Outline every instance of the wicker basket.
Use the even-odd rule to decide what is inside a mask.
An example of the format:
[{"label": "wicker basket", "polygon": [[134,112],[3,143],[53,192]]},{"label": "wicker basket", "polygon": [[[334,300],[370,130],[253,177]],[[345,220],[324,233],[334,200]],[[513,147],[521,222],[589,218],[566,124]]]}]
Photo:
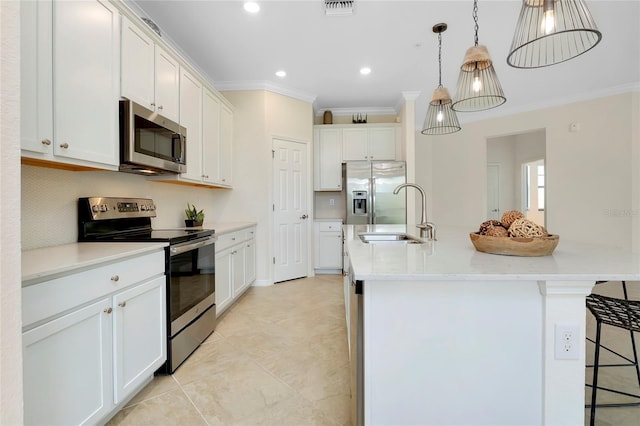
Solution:
[{"label": "wicker basket", "polygon": [[470,238],[476,250],[481,252],[500,255],[523,256],[547,256],[552,254],[559,241],[559,235],[551,235],[544,237],[496,237],[481,235],[478,233],[470,233]]}]

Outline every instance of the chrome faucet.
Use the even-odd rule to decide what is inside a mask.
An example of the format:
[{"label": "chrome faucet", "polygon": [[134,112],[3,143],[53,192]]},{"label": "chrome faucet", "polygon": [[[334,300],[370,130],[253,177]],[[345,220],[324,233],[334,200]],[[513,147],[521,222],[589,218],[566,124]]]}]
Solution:
[{"label": "chrome faucet", "polygon": [[420,229],[420,237],[426,239],[430,241],[436,241],[436,229],[434,224],[427,221],[427,212],[426,197],[425,192],[421,186],[416,184],[410,183],[405,183],[398,186],[394,189],[393,194],[397,195],[402,188],[407,187],[412,187],[416,189],[420,192],[422,199],[422,204],[421,223],[415,226]]}]

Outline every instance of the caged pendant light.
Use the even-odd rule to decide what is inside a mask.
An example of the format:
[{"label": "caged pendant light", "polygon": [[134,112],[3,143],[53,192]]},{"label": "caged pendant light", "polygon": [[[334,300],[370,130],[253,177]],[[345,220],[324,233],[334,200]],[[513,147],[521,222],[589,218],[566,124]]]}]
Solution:
[{"label": "caged pendant light", "polygon": [[428,107],[427,113],[421,133],[427,135],[442,135],[456,132],[461,130],[456,114],[451,108],[452,100],[447,89],[442,86],[441,73],[441,58],[442,34],[447,28],[447,24],[440,23],[433,26],[433,32],[438,34],[438,41],[439,85],[435,90]]},{"label": "caged pendant light", "polygon": [[478,23],[477,10],[478,12],[477,0],[474,0],[473,18],[475,23],[475,44],[467,50],[461,68],[458,80],[455,101],[452,106],[455,111],[464,112],[480,111],[490,109],[507,102],[495,71],[487,48],[483,45],[478,45]]},{"label": "caged pendant light", "polygon": [[522,6],[507,62],[511,66],[517,68],[536,68],[548,66],[569,60],[586,52],[594,47],[600,42],[602,35],[598,29],[584,1],[580,0],[523,0]]}]

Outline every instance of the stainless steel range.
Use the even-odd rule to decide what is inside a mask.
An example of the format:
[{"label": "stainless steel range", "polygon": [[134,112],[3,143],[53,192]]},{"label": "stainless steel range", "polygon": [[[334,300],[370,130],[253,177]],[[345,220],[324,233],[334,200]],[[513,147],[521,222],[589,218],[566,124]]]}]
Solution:
[{"label": "stainless steel range", "polygon": [[214,331],[216,323],[215,288],[215,231],[210,229],[151,229],[151,218],[156,216],[156,207],[152,199],[134,198],[92,197],[78,199],[78,241],[84,242],[95,241],[105,242],[114,241],[146,242],[151,241],[168,242],[165,258],[167,285],[167,331],[168,339],[167,362],[158,372],[170,374]]}]

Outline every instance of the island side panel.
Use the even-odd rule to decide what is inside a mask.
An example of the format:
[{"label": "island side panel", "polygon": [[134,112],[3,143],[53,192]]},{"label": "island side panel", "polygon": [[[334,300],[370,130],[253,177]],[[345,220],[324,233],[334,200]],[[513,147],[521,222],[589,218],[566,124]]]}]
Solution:
[{"label": "island side panel", "polygon": [[428,424],[451,425],[489,424],[493,425],[542,424],[543,367],[543,298],[535,281],[366,281],[364,285],[364,319],[365,423],[370,424]]},{"label": "island side panel", "polygon": [[[585,345],[586,319],[585,296],[590,294],[594,285],[594,281],[539,281],[540,293],[544,296],[543,311],[544,324],[543,329],[544,364],[543,373],[543,420],[542,425],[584,425],[585,381]],[[577,359],[556,359],[555,347],[556,343],[556,325],[575,326],[579,329],[579,335],[576,339],[580,344]]]}]

